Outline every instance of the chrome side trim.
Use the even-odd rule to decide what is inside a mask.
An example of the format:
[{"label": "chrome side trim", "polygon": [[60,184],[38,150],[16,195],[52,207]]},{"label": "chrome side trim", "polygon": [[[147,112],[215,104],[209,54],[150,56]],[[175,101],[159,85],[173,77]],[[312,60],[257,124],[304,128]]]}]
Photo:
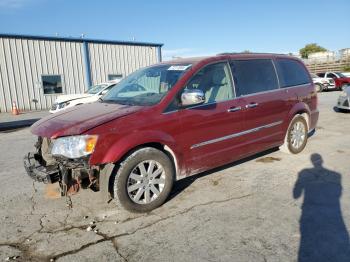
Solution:
[{"label": "chrome side trim", "polygon": [[223,141],[229,139],[230,139],[244,135],[262,130],[263,129],[273,127],[282,124],[283,121],[276,121],[278,122],[273,122],[273,123],[262,126],[247,130],[222,137],[206,141],[196,144],[192,145],[191,148],[192,149],[207,145]]}]

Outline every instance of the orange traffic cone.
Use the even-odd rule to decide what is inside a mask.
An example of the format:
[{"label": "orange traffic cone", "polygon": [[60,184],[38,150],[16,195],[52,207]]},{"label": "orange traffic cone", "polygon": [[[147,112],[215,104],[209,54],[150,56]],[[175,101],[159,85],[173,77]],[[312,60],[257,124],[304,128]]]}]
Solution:
[{"label": "orange traffic cone", "polygon": [[18,115],[19,113],[19,111],[16,105],[16,102],[13,102],[12,105],[12,114],[14,115]]}]

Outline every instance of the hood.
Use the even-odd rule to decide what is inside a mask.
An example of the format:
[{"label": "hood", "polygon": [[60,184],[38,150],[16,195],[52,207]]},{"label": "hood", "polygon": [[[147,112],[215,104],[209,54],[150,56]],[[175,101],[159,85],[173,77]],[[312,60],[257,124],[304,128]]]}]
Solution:
[{"label": "hood", "polygon": [[56,103],[60,103],[70,101],[72,100],[84,98],[94,96],[91,94],[83,93],[85,94],[76,94],[62,95],[58,97],[57,98],[55,102]]},{"label": "hood", "polygon": [[44,137],[54,138],[62,136],[75,135],[81,134],[90,129],[102,124],[121,117],[131,114],[140,110],[145,107],[137,106],[132,106],[108,103],[103,103],[97,102],[95,103],[85,104],[77,107],[73,107],[51,115],[44,118],[36,122],[31,128],[31,132],[36,135]]}]

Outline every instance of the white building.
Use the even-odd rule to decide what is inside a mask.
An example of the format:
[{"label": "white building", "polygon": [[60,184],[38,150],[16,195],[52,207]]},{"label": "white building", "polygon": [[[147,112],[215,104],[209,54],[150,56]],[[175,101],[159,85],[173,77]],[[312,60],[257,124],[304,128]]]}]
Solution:
[{"label": "white building", "polygon": [[336,57],[336,53],[332,51],[322,51],[324,52],[319,52],[313,53],[308,56],[308,59],[321,60],[334,59]]},{"label": "white building", "polygon": [[147,66],[161,61],[161,50],[162,44],[127,41],[114,41],[90,39],[16,35],[0,34],[0,112],[7,112],[11,111],[13,100],[21,111],[49,109],[59,94],[66,94],[81,93],[87,90],[89,86],[117,78],[122,78],[141,67]]},{"label": "white building", "polygon": [[344,58],[345,57],[350,57],[350,48],[345,48],[340,50],[339,51],[339,55]]}]

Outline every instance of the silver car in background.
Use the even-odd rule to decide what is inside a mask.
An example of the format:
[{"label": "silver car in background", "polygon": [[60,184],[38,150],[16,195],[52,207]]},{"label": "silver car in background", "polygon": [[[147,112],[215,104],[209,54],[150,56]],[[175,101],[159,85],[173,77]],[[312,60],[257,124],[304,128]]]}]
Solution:
[{"label": "silver car in background", "polygon": [[350,85],[347,85],[343,90],[340,95],[338,99],[336,107],[340,110],[338,111],[350,111]]}]

